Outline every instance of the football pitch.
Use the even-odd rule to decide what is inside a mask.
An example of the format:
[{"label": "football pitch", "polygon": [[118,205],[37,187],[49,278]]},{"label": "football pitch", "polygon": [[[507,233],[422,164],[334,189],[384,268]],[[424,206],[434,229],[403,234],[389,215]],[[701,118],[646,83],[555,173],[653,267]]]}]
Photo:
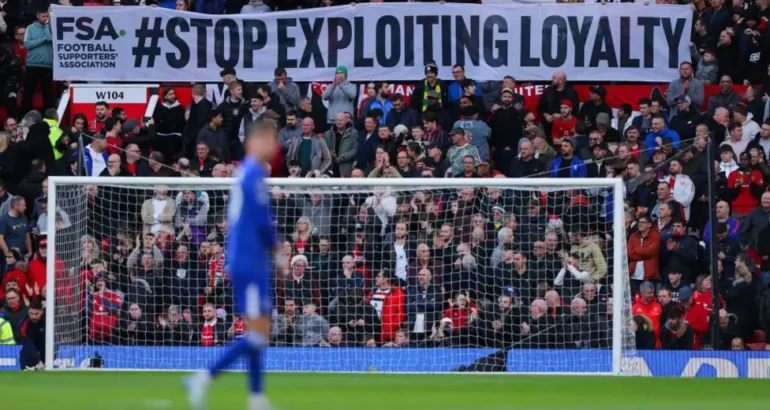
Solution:
[{"label": "football pitch", "polygon": [[[770,381],[742,379],[697,379],[567,376],[486,375],[470,374],[381,374],[272,373],[267,376],[268,397],[279,410],[460,410],[546,409],[561,410],[737,410],[770,409]],[[0,373],[0,396],[3,409],[27,408],[38,410],[131,410],[154,409],[182,410],[187,408],[182,382],[184,373],[120,372],[16,372]],[[229,373],[218,380],[210,391],[208,404],[210,410],[240,410],[246,408],[246,379],[244,373]]]}]

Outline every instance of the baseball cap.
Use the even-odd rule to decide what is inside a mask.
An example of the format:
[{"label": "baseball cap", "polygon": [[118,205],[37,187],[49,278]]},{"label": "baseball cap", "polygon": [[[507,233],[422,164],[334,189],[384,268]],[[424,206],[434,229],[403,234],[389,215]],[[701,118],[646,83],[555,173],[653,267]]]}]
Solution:
[{"label": "baseball cap", "polygon": [[681,301],[685,301],[690,299],[692,295],[692,291],[690,287],[684,287],[680,288],[678,294],[680,302]]},{"label": "baseball cap", "polygon": [[454,127],[456,128],[452,128],[449,134],[452,135],[464,135],[465,133],[465,132],[462,128],[458,127]]},{"label": "baseball cap", "polygon": [[675,99],[676,102],[684,101],[685,102],[691,102],[691,101],[690,97],[685,94],[681,94],[675,97]]},{"label": "baseball cap", "polygon": [[506,87],[502,89],[501,94],[506,92],[509,93],[513,95],[514,93],[511,89]]},{"label": "baseball cap", "polygon": [[433,90],[432,90],[427,93],[427,98],[430,98],[439,99],[440,97],[439,93]]}]

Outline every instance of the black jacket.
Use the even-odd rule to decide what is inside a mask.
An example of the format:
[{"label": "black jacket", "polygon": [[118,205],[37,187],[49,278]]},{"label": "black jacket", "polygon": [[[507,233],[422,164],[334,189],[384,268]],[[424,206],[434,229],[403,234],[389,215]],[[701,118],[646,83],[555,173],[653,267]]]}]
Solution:
[{"label": "black jacket", "polygon": [[198,135],[201,130],[208,122],[210,118],[210,113],[213,109],[213,105],[208,99],[204,98],[201,101],[192,103],[189,116],[183,131],[184,139],[184,153],[187,158],[193,158]]},{"label": "black jacket", "polygon": [[22,348],[20,354],[20,366],[23,370],[26,367],[33,367],[45,359],[46,348],[45,343],[45,316],[37,322],[32,322],[28,317],[24,318],[20,326],[20,331]]},{"label": "black jacket", "polygon": [[55,165],[55,161],[53,149],[49,138],[50,128],[48,124],[41,120],[41,122],[34,124],[30,128],[25,141],[19,144],[23,147],[27,161],[30,162],[36,158],[41,158],[46,165],[46,169],[54,169]]},{"label": "black jacket", "polygon": [[678,133],[680,137],[680,141],[690,140],[695,137],[695,129],[700,123],[700,114],[698,113],[691,107],[688,111],[680,111],[672,118],[670,120],[668,128]]},{"label": "black jacket", "polygon": [[516,158],[511,163],[510,167],[505,172],[506,176],[513,178],[534,177],[547,177],[547,174],[541,174],[547,171],[545,163],[539,159],[535,158],[531,158],[530,160],[526,161],[521,158]]},{"label": "black jacket", "polygon": [[512,155],[518,154],[518,147],[519,141],[523,136],[523,132],[521,116],[520,112],[512,106],[507,108],[501,107],[493,114],[489,124],[491,130],[490,147],[496,150],[503,150],[508,146]]},{"label": "black jacket", "polygon": [[43,194],[42,183],[47,177],[45,173],[38,171],[32,171],[18,184],[17,194],[25,198],[27,205],[27,210],[28,214],[33,211],[33,205],[35,200]]}]

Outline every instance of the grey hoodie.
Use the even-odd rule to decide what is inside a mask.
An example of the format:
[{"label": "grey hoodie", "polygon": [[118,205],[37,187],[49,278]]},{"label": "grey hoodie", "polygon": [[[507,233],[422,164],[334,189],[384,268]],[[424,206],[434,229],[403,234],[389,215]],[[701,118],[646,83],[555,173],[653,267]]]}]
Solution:
[{"label": "grey hoodie", "polygon": [[290,76],[286,81],[284,90],[279,90],[278,83],[274,80],[268,84],[272,93],[276,94],[279,98],[280,102],[284,107],[287,113],[298,108],[300,101],[300,93],[298,85],[294,83]]},{"label": "grey hoodie", "polygon": [[288,150],[292,140],[301,136],[302,130],[301,126],[296,125],[293,127],[288,126],[281,129],[279,133],[279,142],[284,155]]},{"label": "grey hoodie", "polygon": [[329,328],[328,322],[322,317],[317,315],[311,317],[303,315],[297,318],[295,325],[295,333],[297,336],[297,341],[303,346],[317,346],[321,341],[325,340],[328,334]]},{"label": "grey hoodie", "polygon": [[357,94],[357,89],[355,85],[346,79],[343,83],[337,86],[330,84],[322,94],[322,98],[329,103],[327,114],[327,123],[331,124],[335,122],[337,114],[341,112],[356,113],[354,104]]}]

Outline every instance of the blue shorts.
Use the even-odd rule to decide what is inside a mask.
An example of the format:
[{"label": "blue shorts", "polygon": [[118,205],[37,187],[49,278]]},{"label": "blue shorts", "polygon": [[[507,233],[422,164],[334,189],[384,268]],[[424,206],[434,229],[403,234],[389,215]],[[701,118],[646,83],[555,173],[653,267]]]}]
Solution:
[{"label": "blue shorts", "polygon": [[252,319],[272,315],[273,302],[269,292],[268,280],[265,278],[260,280],[253,278],[238,276],[233,277],[233,289],[236,307],[236,313],[247,319]]}]

